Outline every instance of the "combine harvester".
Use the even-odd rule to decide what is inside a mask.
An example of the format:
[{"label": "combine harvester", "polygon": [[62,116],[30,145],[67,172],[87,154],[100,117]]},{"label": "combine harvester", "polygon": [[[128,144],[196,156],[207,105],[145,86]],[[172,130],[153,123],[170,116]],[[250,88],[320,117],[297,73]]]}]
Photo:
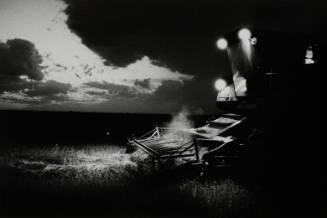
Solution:
[{"label": "combine harvester", "polygon": [[[303,88],[303,84],[312,85],[315,81],[307,75],[318,72],[319,47],[312,39],[296,35],[262,30],[242,28],[227,34],[217,41],[217,47],[227,54],[231,65],[231,71],[229,75],[217,79],[215,86],[218,92],[216,102],[217,106],[222,113],[216,119],[208,121],[205,126],[189,129],[181,129],[157,128],[141,137],[135,137],[129,141],[130,144],[143,150],[157,161],[168,158],[180,158],[188,162],[197,163],[219,167],[231,166],[237,163],[244,152],[256,138],[258,132],[264,132],[269,137],[273,137],[264,143],[267,148],[277,140],[275,136],[284,134],[290,130],[278,124],[288,119],[287,111],[293,112],[295,107],[299,114],[303,107],[301,95],[299,99],[298,93],[302,94],[304,98],[309,95]],[[283,149],[289,149],[285,154],[292,152],[290,146],[285,145]],[[282,144],[292,140],[288,139],[277,143]],[[278,148],[269,154],[273,157],[275,151],[279,152]],[[299,128],[293,123],[291,129]]]},{"label": "combine harvester", "polygon": [[239,138],[236,138],[238,132],[243,132],[239,129],[244,127],[245,122],[246,124],[246,118],[235,114],[222,114],[220,117],[214,120],[208,121],[206,125],[197,128],[183,129],[158,127],[140,137],[135,137],[129,141],[129,144],[139,148],[151,156],[153,160],[159,163],[161,160],[171,158],[180,158],[183,163],[202,164],[213,163],[217,166],[230,166],[234,160],[238,158],[245,145]]}]

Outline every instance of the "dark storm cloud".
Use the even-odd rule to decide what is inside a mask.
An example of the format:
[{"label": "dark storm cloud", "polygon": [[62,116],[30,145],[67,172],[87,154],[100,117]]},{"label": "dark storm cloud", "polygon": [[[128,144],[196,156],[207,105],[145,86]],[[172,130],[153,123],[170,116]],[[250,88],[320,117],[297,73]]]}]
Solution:
[{"label": "dark storm cloud", "polygon": [[86,93],[90,95],[100,96],[104,96],[108,93],[105,91],[87,91]]},{"label": "dark storm cloud", "polygon": [[42,59],[39,53],[31,42],[21,39],[13,39],[8,41],[5,43],[0,43],[0,92],[8,90],[15,90],[24,88],[24,80],[21,79],[21,76],[24,76],[30,80],[39,81],[43,79],[43,75],[40,64],[42,63]]},{"label": "dark storm cloud", "polygon": [[[21,103],[28,103],[47,102],[51,100],[63,100],[70,89],[72,85],[51,80],[47,81],[41,81],[44,77],[41,65],[42,59],[38,51],[35,47],[34,44],[26,40],[20,39],[13,39],[8,41],[5,43],[0,43],[0,94],[3,94],[4,92],[11,93],[1,97],[3,99]],[[15,95],[20,95],[19,98]]]},{"label": "dark storm cloud", "polygon": [[42,103],[46,103],[52,101],[57,101],[57,102],[61,101],[68,100],[67,94],[72,88],[71,84],[66,83],[62,83],[52,80],[44,81],[46,82],[40,81],[31,81],[21,80],[15,83],[11,83],[2,90],[3,94],[5,92],[8,94],[0,96],[0,99],[7,100],[18,103],[38,104]]},{"label": "dark storm cloud", "polygon": [[38,96],[43,97],[51,97],[55,96],[59,94],[67,94],[68,91],[72,88],[71,84],[67,83],[62,83],[52,80],[50,80],[42,83],[40,82],[32,85],[31,88],[26,91],[23,92],[26,94],[32,97]]},{"label": "dark storm cloud", "polygon": [[[91,1],[84,0],[80,1],[67,1],[69,5],[66,11],[68,15],[68,26],[79,35],[85,44],[108,60],[110,64],[122,67],[134,62],[142,56],[147,55],[152,59],[157,60],[156,64],[160,64],[183,73],[194,74],[203,74],[215,72],[219,69],[220,63],[216,61],[225,55],[216,51],[215,44],[215,40],[223,31],[228,29],[230,25],[226,23],[226,14],[220,15],[227,8],[219,7],[212,3],[204,4],[197,2],[193,2],[185,3],[185,1],[160,1]],[[231,18],[235,13],[244,18],[248,10],[243,10],[236,7],[232,11]],[[231,19],[231,22],[235,25],[239,25],[243,23],[242,19],[238,20]]]},{"label": "dark storm cloud", "polygon": [[[16,91],[31,87],[31,81],[35,82],[43,79],[43,75],[41,71],[41,65],[42,59],[39,53],[31,42],[21,39],[12,39],[14,40],[9,40],[5,43],[0,43],[0,94],[5,91]],[[23,75],[26,79],[21,79]]]},{"label": "dark storm cloud", "polygon": [[269,28],[285,31],[290,31],[302,33],[316,33],[322,25],[324,12],[321,6],[325,4],[321,1],[257,1],[199,1],[195,0],[167,1],[147,1],[143,0],[129,1],[102,1],[82,0],[78,1],[66,0],[68,4],[67,10],[69,27],[79,35],[85,44],[106,58],[108,63],[118,66],[124,66],[133,62],[141,56],[146,55],[153,59],[159,60],[162,64],[185,73],[203,76],[216,72],[223,73],[228,70],[223,64],[225,54],[217,51],[215,44],[216,39],[227,32],[242,26],[251,26]]}]

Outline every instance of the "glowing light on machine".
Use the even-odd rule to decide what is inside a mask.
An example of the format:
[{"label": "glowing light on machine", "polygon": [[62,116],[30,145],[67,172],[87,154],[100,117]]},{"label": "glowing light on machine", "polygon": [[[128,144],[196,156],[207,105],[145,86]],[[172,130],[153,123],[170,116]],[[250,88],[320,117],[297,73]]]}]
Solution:
[{"label": "glowing light on machine", "polygon": [[227,40],[223,38],[220,38],[218,39],[216,44],[219,49],[221,50],[225,50],[227,48],[228,44]]},{"label": "glowing light on machine", "polygon": [[240,30],[239,29],[238,35],[239,39],[244,40],[249,40],[251,37],[251,33],[249,29],[245,28],[244,28]]},{"label": "glowing light on machine", "polygon": [[248,62],[251,63],[252,55],[251,56],[252,50],[252,45],[256,44],[257,40],[254,36],[254,38],[251,38],[252,34],[250,30],[246,28],[243,28],[239,30],[238,34],[239,40],[240,38],[241,42],[242,49],[244,53],[247,58]]},{"label": "glowing light on machine", "polygon": [[313,58],[313,51],[312,46],[309,46],[306,51],[305,60],[305,64],[314,64],[315,62]]},{"label": "glowing light on machine", "polygon": [[217,91],[221,91],[226,88],[227,84],[225,80],[221,79],[218,79],[214,82],[216,83],[214,84]]},{"label": "glowing light on machine", "polygon": [[256,45],[257,43],[257,39],[258,38],[254,37],[250,39],[250,41],[252,45]]},{"label": "glowing light on machine", "polygon": [[247,28],[241,28],[237,33],[237,35],[240,40],[236,40],[234,44],[228,45],[227,40],[223,38],[217,39],[217,46],[220,50],[224,50],[228,47],[228,55],[231,59],[232,68],[233,72],[233,79],[230,83],[221,78],[217,79],[214,85],[218,93],[217,98],[217,102],[227,102],[238,101],[238,97],[243,97],[248,95],[248,81],[247,74],[251,71],[253,66],[253,62],[254,48],[257,43],[257,38],[252,36],[252,32]]}]

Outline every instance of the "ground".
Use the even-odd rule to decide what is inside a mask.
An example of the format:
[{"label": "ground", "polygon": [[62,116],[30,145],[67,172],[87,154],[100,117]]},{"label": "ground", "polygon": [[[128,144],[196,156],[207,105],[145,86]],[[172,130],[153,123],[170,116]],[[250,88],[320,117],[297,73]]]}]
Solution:
[{"label": "ground", "polygon": [[153,167],[152,161],[141,150],[133,153],[126,153],[126,147],[111,145],[89,145],[87,146],[68,146],[13,148],[1,151],[0,159],[1,193],[1,209],[0,215],[76,215],[91,216],[95,215],[121,217],[252,217],[259,217],[261,213],[260,206],[251,188],[230,177],[223,176],[218,179],[203,178],[199,176],[198,170],[180,166],[175,161],[168,161],[159,167]]}]

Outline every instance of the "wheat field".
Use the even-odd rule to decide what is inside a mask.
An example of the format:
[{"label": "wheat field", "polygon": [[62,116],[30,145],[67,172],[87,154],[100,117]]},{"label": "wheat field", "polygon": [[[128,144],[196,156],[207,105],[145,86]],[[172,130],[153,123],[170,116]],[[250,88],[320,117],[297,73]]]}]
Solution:
[{"label": "wheat field", "polygon": [[[197,176],[192,176],[185,170],[180,170],[174,161],[168,161],[159,167],[153,167],[151,159],[141,151],[126,153],[126,147],[111,145],[88,145],[76,147],[63,146],[28,148],[13,148],[1,151],[0,160],[1,190],[3,198],[2,206],[4,215],[42,215],[46,214],[57,215],[100,215],[126,217],[220,217],[259,217],[259,212],[254,195],[248,189],[232,179],[224,178],[217,180],[204,179]],[[16,211],[12,208],[21,208]]]}]

